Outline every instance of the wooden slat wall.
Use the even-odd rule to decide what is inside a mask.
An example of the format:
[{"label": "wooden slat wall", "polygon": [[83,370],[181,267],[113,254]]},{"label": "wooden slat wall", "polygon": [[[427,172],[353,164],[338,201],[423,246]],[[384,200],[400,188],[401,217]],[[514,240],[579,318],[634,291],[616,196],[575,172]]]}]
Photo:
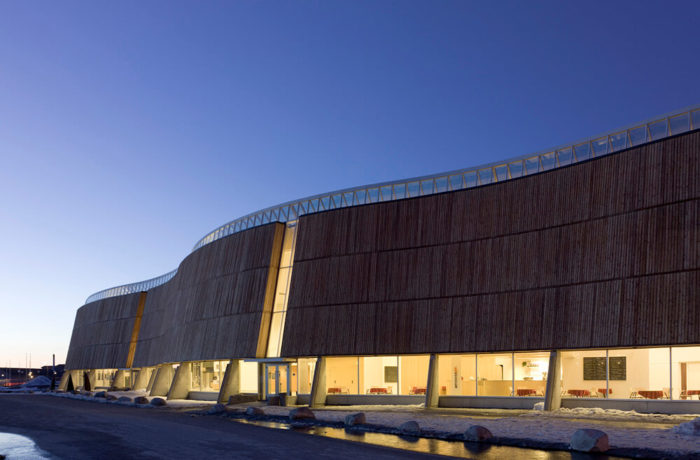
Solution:
[{"label": "wooden slat wall", "polygon": [[137,315],[140,293],[126,295],[99,300],[82,306],[77,312],[66,362],[66,369],[123,368],[126,364],[134,322]]},{"label": "wooden slat wall", "polygon": [[244,231],[216,241],[201,248],[188,256],[181,264],[176,275],[170,282],[149,291],[134,361],[134,367],[153,365],[161,363],[211,359],[255,358],[263,317],[264,303],[270,265],[278,263],[280,246],[284,231],[284,225],[276,223]]},{"label": "wooden slat wall", "polygon": [[300,219],[282,352],[284,356],[490,351],[700,343],[700,273],[700,130],[591,161],[542,174],[479,188],[400,201],[361,206],[305,216]]}]

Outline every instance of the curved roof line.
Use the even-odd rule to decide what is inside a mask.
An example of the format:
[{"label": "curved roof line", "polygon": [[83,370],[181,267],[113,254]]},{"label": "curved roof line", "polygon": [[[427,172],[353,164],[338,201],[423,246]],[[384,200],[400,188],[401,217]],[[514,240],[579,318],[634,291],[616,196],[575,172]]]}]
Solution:
[{"label": "curved roof line", "polygon": [[[555,169],[627,149],[700,128],[700,105],[695,105],[595,136],[530,154],[468,168],[411,178],[347,188],[294,200],[259,210],[233,220],[210,231],[194,245],[192,252],[219,239],[244,230],[273,222],[283,222],[294,220],[303,215],[329,210],[380,202],[391,201],[487,185]],[[177,273],[177,268],[166,274],[147,280],[114,287],[94,293],[87,298],[86,303],[109,297],[144,291],[168,282]]]}]

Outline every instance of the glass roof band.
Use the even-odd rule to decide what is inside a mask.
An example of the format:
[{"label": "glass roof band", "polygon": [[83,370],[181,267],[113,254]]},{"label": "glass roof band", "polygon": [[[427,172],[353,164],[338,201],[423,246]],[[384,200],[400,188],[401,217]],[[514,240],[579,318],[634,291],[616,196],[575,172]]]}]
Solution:
[{"label": "glass roof band", "polygon": [[[561,167],[590,158],[608,154],[700,128],[700,104],[623,128],[540,152],[480,166],[420,177],[361,186],[313,196],[285,203],[248,214],[225,224],[207,234],[196,243],[192,251],[219,239],[250,228],[275,221],[283,222],[296,219],[299,215],[324,211],[333,208],[396,200],[431,194],[443,191],[475,187],[498,181],[508,180]],[[171,279],[178,269],[149,280],[103,290],[89,296],[86,303],[113,296],[142,291],[163,284]],[[571,149],[571,160],[559,162],[559,152]],[[665,134],[661,129],[657,135],[651,126],[663,120],[666,125]],[[507,174],[499,176],[496,168],[507,164]],[[607,146],[599,151],[594,142],[602,142],[604,138]],[[549,162],[553,151],[554,157],[553,166],[543,164],[543,159]],[[405,186],[405,193],[397,193],[397,186]],[[581,158],[577,148],[586,145],[582,152],[585,158]],[[490,171],[490,180],[487,172],[482,179],[480,171]],[[386,186],[389,191],[388,195],[380,192]],[[453,183],[452,176],[457,176],[461,179]],[[309,208],[300,206],[303,201]]]}]

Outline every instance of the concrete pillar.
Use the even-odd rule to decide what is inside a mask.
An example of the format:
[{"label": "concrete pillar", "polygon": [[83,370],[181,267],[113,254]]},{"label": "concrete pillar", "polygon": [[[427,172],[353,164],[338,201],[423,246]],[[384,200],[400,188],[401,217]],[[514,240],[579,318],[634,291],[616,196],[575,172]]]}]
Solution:
[{"label": "concrete pillar", "polygon": [[218,403],[227,403],[230,397],[236,395],[240,394],[240,360],[232,360],[228,363],[218,397]]},{"label": "concrete pillar", "polygon": [[159,366],[155,372],[156,375],[153,382],[151,390],[149,393],[150,396],[166,396],[170,388],[173,378],[173,370],[170,364],[163,365]]},{"label": "concrete pillar", "polygon": [[150,393],[153,387],[154,382],[157,374],[157,367],[148,368],[150,369],[150,374],[146,388],[146,392]]},{"label": "concrete pillar", "polygon": [[118,369],[113,378],[109,389],[110,391],[119,390],[123,390],[125,387],[125,371],[122,369]]},{"label": "concrete pillar", "polygon": [[176,399],[187,399],[189,393],[191,382],[191,363],[181,363],[177,369],[171,385],[167,395],[167,400]]},{"label": "concrete pillar", "polygon": [[96,390],[97,376],[97,369],[93,369],[87,372],[88,376],[92,390],[94,391]]},{"label": "concrete pillar", "polygon": [[561,407],[561,351],[559,350],[550,351],[549,366],[547,378],[545,399],[544,408],[545,411],[550,411],[558,409]]},{"label": "concrete pillar", "polygon": [[137,371],[132,369],[132,373],[136,372],[136,376],[133,381],[132,390],[139,390],[146,389],[149,383],[151,371],[151,368],[143,367]]},{"label": "concrete pillar", "polygon": [[439,379],[438,358],[437,354],[431,354],[430,356],[427,381],[425,407],[428,408],[437,408],[439,401]]},{"label": "concrete pillar", "polygon": [[61,378],[60,384],[58,389],[62,391],[67,391],[69,379],[73,384],[74,389],[75,387],[75,371],[71,371],[65,370]]},{"label": "concrete pillar", "polygon": [[325,406],[327,394],[326,375],[326,358],[322,356],[318,356],[316,363],[310,398],[310,408],[316,408]]}]

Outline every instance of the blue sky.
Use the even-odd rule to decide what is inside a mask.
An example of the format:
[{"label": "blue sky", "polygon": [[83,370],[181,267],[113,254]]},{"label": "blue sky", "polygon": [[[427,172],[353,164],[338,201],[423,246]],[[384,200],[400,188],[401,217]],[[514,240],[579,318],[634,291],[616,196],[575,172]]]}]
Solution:
[{"label": "blue sky", "polygon": [[247,213],[288,200],[335,189],[461,168],[533,152],[619,127],[700,102],[700,43],[697,32],[700,2],[542,2],[354,1],[280,2],[161,2],[4,2],[0,10],[0,366],[22,364],[31,352],[33,365],[48,364],[52,353],[64,361],[76,310],[94,291],[159,275],[176,267],[198,239],[216,226]]}]

